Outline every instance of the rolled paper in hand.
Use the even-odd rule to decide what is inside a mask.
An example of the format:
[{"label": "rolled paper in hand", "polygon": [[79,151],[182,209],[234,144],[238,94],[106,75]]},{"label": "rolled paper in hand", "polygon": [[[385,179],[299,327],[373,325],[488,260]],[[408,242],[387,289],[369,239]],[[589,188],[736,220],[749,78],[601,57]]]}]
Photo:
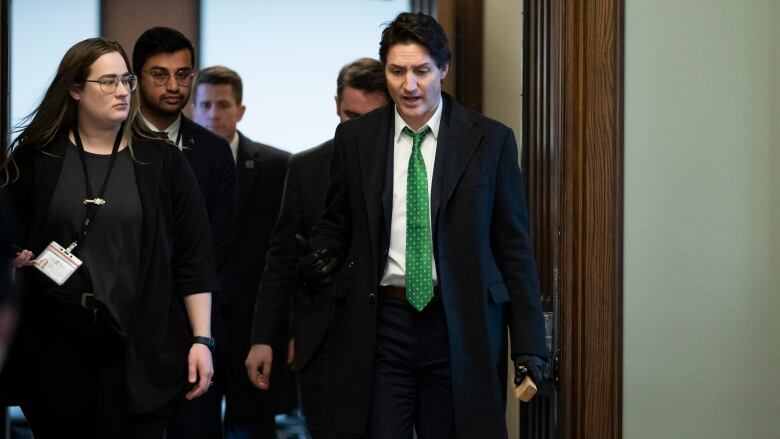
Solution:
[{"label": "rolled paper in hand", "polygon": [[529,376],[526,376],[520,385],[515,387],[515,394],[516,398],[523,402],[528,402],[536,394],[537,390],[537,386]]}]

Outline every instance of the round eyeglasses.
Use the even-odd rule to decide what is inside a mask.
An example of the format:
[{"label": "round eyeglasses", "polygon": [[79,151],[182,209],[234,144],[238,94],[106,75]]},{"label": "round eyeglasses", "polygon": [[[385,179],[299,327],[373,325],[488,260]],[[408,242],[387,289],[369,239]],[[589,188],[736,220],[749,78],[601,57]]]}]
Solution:
[{"label": "round eyeglasses", "polygon": [[136,88],[138,83],[138,79],[135,75],[129,74],[128,75],[116,76],[106,76],[96,80],[85,80],[85,82],[91,82],[98,83],[102,92],[105,93],[114,93],[117,89],[120,82],[121,82],[127,91],[132,93]]},{"label": "round eyeglasses", "polygon": [[144,73],[148,73],[152,78],[155,84],[161,87],[166,85],[169,83],[171,76],[173,76],[177,84],[182,87],[187,87],[191,84],[195,74],[191,69],[183,69],[175,71],[172,75],[168,70],[162,69],[151,69],[153,70],[143,71]]}]

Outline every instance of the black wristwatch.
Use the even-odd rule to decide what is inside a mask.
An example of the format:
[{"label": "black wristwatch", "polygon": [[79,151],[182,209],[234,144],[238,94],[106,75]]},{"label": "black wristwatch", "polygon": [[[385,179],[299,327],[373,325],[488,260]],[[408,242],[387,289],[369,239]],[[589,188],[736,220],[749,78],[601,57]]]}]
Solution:
[{"label": "black wristwatch", "polygon": [[193,336],[191,342],[192,340],[192,344],[202,344],[208,347],[212,353],[214,352],[216,345],[215,341],[213,338],[209,337],[197,336]]}]

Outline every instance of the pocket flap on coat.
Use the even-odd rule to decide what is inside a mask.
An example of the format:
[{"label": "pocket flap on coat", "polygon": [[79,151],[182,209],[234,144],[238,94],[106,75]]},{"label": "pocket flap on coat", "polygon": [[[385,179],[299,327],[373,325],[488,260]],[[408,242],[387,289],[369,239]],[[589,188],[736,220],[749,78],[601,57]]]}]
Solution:
[{"label": "pocket flap on coat", "polygon": [[490,285],[488,288],[492,302],[498,304],[503,303],[511,301],[509,295],[506,285],[503,283],[497,283],[499,284]]}]

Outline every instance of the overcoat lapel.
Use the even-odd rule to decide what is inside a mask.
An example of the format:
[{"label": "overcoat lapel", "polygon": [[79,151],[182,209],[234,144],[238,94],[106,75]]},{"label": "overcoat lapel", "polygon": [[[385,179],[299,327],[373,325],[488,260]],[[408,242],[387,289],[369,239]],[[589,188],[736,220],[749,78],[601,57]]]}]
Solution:
[{"label": "overcoat lapel", "polygon": [[457,102],[448,95],[443,94],[444,107],[442,113],[434,169],[433,186],[431,192],[431,216],[433,223],[433,238],[435,242],[439,221],[439,211],[444,212],[447,204],[456,186],[479,146],[482,136],[481,132],[473,127],[476,119],[468,116]]},{"label": "overcoat lapel", "polygon": [[[364,196],[367,212],[372,249],[372,255],[376,255],[376,246],[379,241],[379,233],[382,222],[382,212],[388,210],[383,207],[383,191],[387,167],[386,157],[388,152],[390,125],[392,105],[384,107],[385,117],[380,118],[379,124],[374,129],[362,130],[357,134],[357,151],[359,155],[364,185]],[[380,139],[378,143],[376,139]]]},{"label": "overcoat lapel", "polygon": [[197,148],[197,141],[192,132],[192,124],[195,124],[187,118],[182,115],[180,128],[181,132],[181,138],[182,150],[184,154],[189,160],[194,157],[200,152]]},{"label": "overcoat lapel", "polygon": [[249,147],[244,137],[240,133],[237,155],[237,192],[238,196],[237,201],[237,213],[241,212],[248,198],[258,173],[257,167],[258,163],[254,160],[255,156],[254,152]]}]

